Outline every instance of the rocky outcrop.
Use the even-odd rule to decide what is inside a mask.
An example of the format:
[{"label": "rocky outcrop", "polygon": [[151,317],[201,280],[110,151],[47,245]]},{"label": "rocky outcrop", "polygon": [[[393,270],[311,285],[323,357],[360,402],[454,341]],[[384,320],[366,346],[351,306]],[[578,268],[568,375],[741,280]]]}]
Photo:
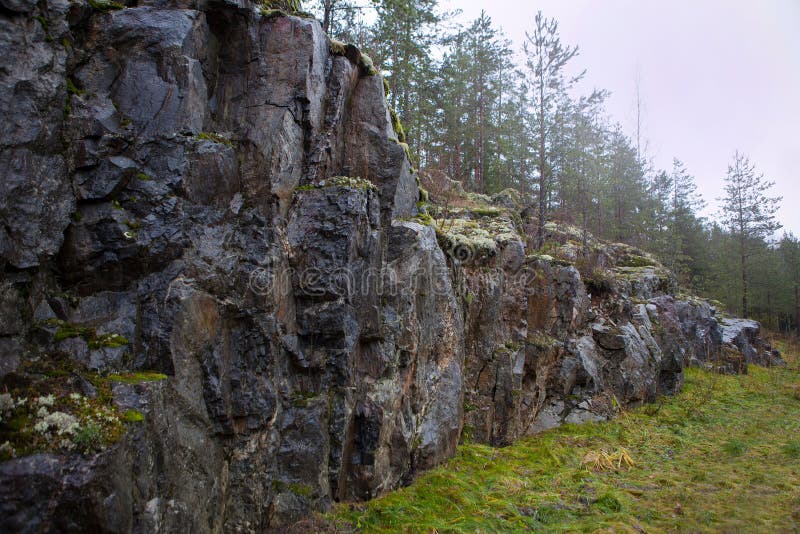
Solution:
[{"label": "rocky outcrop", "polygon": [[578,269],[581,239],[557,227],[549,228],[553,256],[529,255],[525,249],[523,200],[514,190],[484,198],[449,184],[469,208],[420,212],[418,181],[393,126],[380,79],[355,47],[332,47],[316,21],[236,1],[143,2],[125,8],[112,2],[2,0],[0,49],[9,62],[0,72],[0,110],[9,125],[1,132],[0,325],[1,424],[0,531],[262,531],[288,524],[339,501],[368,499],[411,481],[416,473],[450,458],[461,438],[500,445],[558,424],[610,418],[620,406],[636,405],[679,390],[686,362],[716,362],[722,346],[763,355],[752,330],[718,323],[712,306],[695,299],[675,299],[675,280],[655,261],[630,247],[592,242],[598,270]]},{"label": "rocky outcrop", "polygon": [[[691,360],[719,362],[722,334],[713,308],[699,299],[677,300],[669,294],[677,287],[671,274],[642,252],[623,245],[593,242],[593,254],[600,259],[587,280],[569,260],[574,254],[576,231],[550,227],[549,242],[556,256],[519,256],[523,238],[508,239],[509,233],[497,232],[497,222],[484,223],[489,235],[499,237],[492,248],[475,239],[475,235],[445,236],[446,243],[473,238],[472,250],[490,250],[483,256],[457,265],[468,281],[465,303],[467,351],[466,364],[468,382],[465,387],[465,427],[468,438],[497,445],[509,444],[521,436],[568,423],[611,418],[621,406],[633,406],[656,399],[660,395],[677,393],[683,382],[683,369]],[[446,222],[441,225],[451,234],[461,232],[459,225],[447,226]],[[630,266],[632,255],[640,266]]]},{"label": "rocky outcrop", "polygon": [[775,350],[760,337],[760,324],[756,321],[745,319],[725,317],[721,321],[723,346],[730,352],[741,354],[743,362],[763,366],[782,366],[786,365],[779,351]]}]

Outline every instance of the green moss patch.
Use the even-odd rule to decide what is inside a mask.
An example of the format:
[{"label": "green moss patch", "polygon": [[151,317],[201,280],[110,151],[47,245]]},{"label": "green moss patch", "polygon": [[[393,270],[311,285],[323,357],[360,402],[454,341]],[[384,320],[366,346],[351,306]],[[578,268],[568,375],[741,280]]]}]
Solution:
[{"label": "green moss patch", "polygon": [[77,88],[71,78],[67,78],[66,81],[66,85],[67,91],[70,95],[79,96],[83,94],[85,92]]},{"label": "green moss patch", "polygon": [[403,126],[395,109],[391,107],[389,109],[392,126],[398,141],[402,143],[406,143],[406,134]]},{"label": "green moss patch", "polygon": [[626,267],[639,268],[644,267],[657,266],[658,264],[656,260],[642,255],[638,255],[632,254],[624,257],[617,265],[620,267]]},{"label": "green moss patch", "polygon": [[333,39],[329,39],[329,50],[332,55],[339,56],[345,56],[346,52],[346,45],[344,42]]},{"label": "green moss patch", "polygon": [[362,52],[358,62],[358,64],[361,74],[367,76],[374,76],[378,74],[378,71],[375,67],[373,61],[370,56]]},{"label": "green moss patch", "polygon": [[209,132],[200,132],[196,137],[200,140],[204,140],[219,144],[223,144],[227,146],[232,148],[234,145],[233,141],[226,134]]},{"label": "green moss patch", "polygon": [[166,375],[154,372],[132,372],[134,373],[118,374],[112,374],[107,377],[108,381],[130,384],[138,384],[146,382],[153,382],[165,380],[169,377]]},{"label": "green moss patch", "polygon": [[345,187],[355,189],[372,191],[377,192],[377,186],[368,180],[357,177],[336,176],[321,181],[315,184],[308,184],[299,186],[294,190],[299,192],[308,191],[333,187]]},{"label": "green moss patch", "polygon": [[94,10],[104,12],[123,9],[126,7],[124,4],[119,3],[112,0],[87,0],[88,3]]},{"label": "green moss patch", "polygon": [[299,483],[286,483],[276,480],[273,483],[273,489],[279,493],[284,493],[288,492],[304,498],[312,498],[314,491],[312,487],[308,485]]},{"label": "green moss patch", "polygon": [[498,246],[519,239],[513,224],[509,219],[503,217],[478,219],[459,218],[435,219],[438,241],[444,251],[462,263],[467,263],[483,258],[495,256],[498,250]]},{"label": "green moss patch", "polygon": [[504,213],[500,209],[492,207],[480,207],[469,210],[470,212],[478,216],[485,217],[496,217]]},{"label": "green moss patch", "polygon": [[131,409],[125,411],[123,415],[124,420],[130,423],[136,423],[144,421],[144,415],[140,411]]},{"label": "green moss patch", "polygon": [[58,326],[54,336],[54,342],[60,342],[67,339],[79,337],[86,341],[90,349],[111,348],[118,348],[129,344],[128,340],[124,336],[113,333],[108,333],[98,334],[95,328],[91,327],[78,325],[61,320],[55,319],[49,320],[44,324],[50,326]]},{"label": "green moss patch", "polygon": [[398,140],[398,145],[402,147],[404,150],[406,154],[407,158],[412,165],[413,166],[414,161],[412,157],[411,150],[408,144],[402,141],[403,140]]},{"label": "green moss patch", "polygon": [[319,397],[319,394],[313,392],[305,391],[296,391],[291,394],[290,399],[292,406],[300,408],[308,407],[313,401]]},{"label": "green moss patch", "polygon": [[431,226],[435,225],[435,221],[428,213],[420,212],[415,216],[413,220],[425,226]]}]

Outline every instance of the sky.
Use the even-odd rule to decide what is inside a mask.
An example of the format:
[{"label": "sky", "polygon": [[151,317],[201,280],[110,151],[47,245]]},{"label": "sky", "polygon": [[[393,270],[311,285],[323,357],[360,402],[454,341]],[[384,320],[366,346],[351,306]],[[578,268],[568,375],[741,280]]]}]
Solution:
[{"label": "sky", "polygon": [[785,230],[800,236],[800,0],[495,0],[444,0],[440,5],[445,9],[461,9],[463,23],[471,22],[483,8],[519,50],[537,10],[558,21],[562,44],[579,46],[580,53],[572,62],[575,72],[588,71],[582,83],[585,94],[596,88],[612,91],[606,106],[609,116],[635,139],[637,78],[641,104],[641,141],[656,168],[671,170],[673,156],[683,161],[708,205],[704,213],[713,221],[726,172],[736,150],[748,155],[758,171],[775,184],[770,196],[784,196],[778,216]]}]

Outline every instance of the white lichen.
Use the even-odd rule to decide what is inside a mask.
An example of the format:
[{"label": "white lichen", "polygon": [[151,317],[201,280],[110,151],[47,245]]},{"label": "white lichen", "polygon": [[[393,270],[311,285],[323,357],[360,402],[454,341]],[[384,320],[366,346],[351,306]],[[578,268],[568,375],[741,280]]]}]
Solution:
[{"label": "white lichen", "polygon": [[55,396],[52,394],[49,395],[41,396],[37,399],[37,403],[41,406],[47,406],[51,407],[54,405],[55,401]]},{"label": "white lichen", "polygon": [[52,428],[58,436],[69,435],[73,435],[79,428],[78,420],[72,415],[62,412],[53,412],[37,422],[34,428],[37,432],[44,434],[48,433]]}]

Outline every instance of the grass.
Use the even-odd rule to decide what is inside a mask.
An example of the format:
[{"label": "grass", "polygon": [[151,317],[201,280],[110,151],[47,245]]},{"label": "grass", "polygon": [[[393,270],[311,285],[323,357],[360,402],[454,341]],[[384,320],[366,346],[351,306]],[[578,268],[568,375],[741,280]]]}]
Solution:
[{"label": "grass", "polygon": [[339,528],[346,524],[366,532],[639,532],[792,532],[800,520],[800,401],[794,394],[800,382],[796,353],[786,354],[790,369],[767,369],[750,367],[748,375],[721,376],[697,369],[687,369],[687,383],[681,395],[624,414],[615,421],[580,425],[568,425],[501,449],[474,444],[460,446],[456,457],[443,466],[420,476],[414,484],[368,503],[342,504],[326,519]]}]

